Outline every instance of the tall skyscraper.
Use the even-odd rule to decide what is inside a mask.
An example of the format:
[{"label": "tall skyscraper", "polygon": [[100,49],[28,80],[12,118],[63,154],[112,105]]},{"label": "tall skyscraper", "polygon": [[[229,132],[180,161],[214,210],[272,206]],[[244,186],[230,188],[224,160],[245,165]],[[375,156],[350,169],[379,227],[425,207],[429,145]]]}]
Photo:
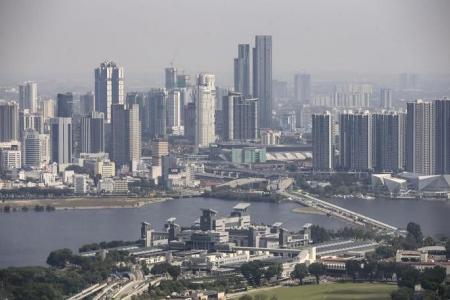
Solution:
[{"label": "tall skyscraper", "polygon": [[85,94],[80,96],[80,114],[83,115],[87,115],[96,110],[95,109],[94,95],[92,92],[88,92]]},{"label": "tall skyscraper", "polygon": [[441,174],[450,174],[450,99],[443,99],[441,100],[435,100],[434,103],[435,108],[436,128],[435,146],[436,160],[436,173]]},{"label": "tall skyscraper", "polygon": [[372,119],[370,113],[367,111],[354,113],[350,112],[344,113],[340,115],[340,167],[345,170],[354,171],[367,171],[372,169]]},{"label": "tall skyscraper", "polygon": [[173,89],[177,87],[177,69],[174,67],[167,67],[165,70],[165,88],[168,90]]},{"label": "tall skyscraper", "polygon": [[72,122],[71,118],[58,117],[52,119],[51,128],[51,160],[59,164],[70,164],[72,161],[73,142],[72,135]]},{"label": "tall skyscraper", "polygon": [[386,109],[390,109],[392,106],[392,90],[387,88],[382,88],[380,91],[380,107]]},{"label": "tall skyscraper", "polygon": [[167,105],[167,127],[171,134],[176,135],[181,135],[185,132],[181,124],[181,112],[182,114],[181,105],[182,107],[181,100],[181,96],[180,91],[176,90],[172,90],[168,92]]},{"label": "tall skyscraper", "polygon": [[104,117],[103,113],[93,112],[88,116],[81,117],[81,125],[80,133],[81,145],[80,145],[82,153],[97,153],[105,151],[105,136],[104,121]]},{"label": "tall skyscraper", "polygon": [[391,112],[387,113],[372,114],[373,124],[372,144],[373,146],[373,167],[376,172],[391,171],[397,172],[404,169],[405,159],[404,161],[405,141],[405,131],[406,119],[404,113]]},{"label": "tall skyscraper", "polygon": [[312,129],[313,159],[313,169],[319,171],[329,171],[333,170],[333,141],[334,137],[333,132],[333,119],[331,113],[328,111],[322,114],[312,114]]},{"label": "tall skyscraper", "polygon": [[272,36],[255,36],[255,46],[253,49],[253,96],[258,99],[258,117],[260,128],[270,128],[272,125]]},{"label": "tall skyscraper", "polygon": [[71,93],[67,93],[63,94],[59,93],[58,95],[57,93],[57,117],[69,118],[72,117],[74,111],[73,108],[74,105],[73,100],[73,94]]},{"label": "tall skyscraper", "polygon": [[105,114],[105,119],[107,123],[111,123],[111,105],[116,104],[124,104],[124,71],[122,67],[118,67],[113,61],[107,61],[100,64],[100,67],[95,69],[95,111],[102,112]]},{"label": "tall skyscraper", "polygon": [[16,102],[8,102],[0,99],[0,142],[9,142],[13,140],[19,140],[19,108]]},{"label": "tall skyscraper", "polygon": [[167,132],[167,98],[168,94],[166,89],[156,89],[151,90],[148,94],[150,121],[149,128],[150,138],[166,137]]},{"label": "tall skyscraper", "polygon": [[19,102],[20,110],[29,109],[29,111],[33,113],[38,111],[37,110],[37,84],[34,82],[25,82],[24,84],[20,85],[19,86]]},{"label": "tall skyscraper", "polygon": [[234,59],[234,88],[235,92],[241,93],[247,97],[251,95],[250,84],[250,44],[238,44],[238,57]]},{"label": "tall skyscraper", "polygon": [[311,74],[300,73],[299,74],[295,74],[294,79],[294,90],[296,103],[301,105],[308,104],[311,102]]},{"label": "tall skyscraper", "polygon": [[246,99],[244,95],[240,93],[230,92],[227,96],[223,96],[223,136],[224,140],[253,140],[257,138],[258,134],[258,122],[257,118],[258,106],[258,99]]},{"label": "tall skyscraper", "polygon": [[427,101],[417,100],[414,102],[407,103],[407,116],[406,139],[406,171],[427,175],[434,174],[436,170],[435,161],[435,133],[436,129],[435,122],[435,112],[433,108],[433,103]]},{"label": "tall skyscraper", "polygon": [[119,168],[124,165],[128,165],[134,171],[140,159],[141,153],[141,127],[139,119],[139,105],[135,104],[131,105],[131,108],[126,109],[124,104],[114,104],[112,107],[112,121],[111,125],[112,129],[112,158],[115,162],[117,167]]},{"label": "tall skyscraper", "polygon": [[211,74],[202,73],[198,75],[195,101],[196,113],[195,147],[208,147],[210,143],[215,143],[215,99],[216,95],[215,80],[215,75]]}]

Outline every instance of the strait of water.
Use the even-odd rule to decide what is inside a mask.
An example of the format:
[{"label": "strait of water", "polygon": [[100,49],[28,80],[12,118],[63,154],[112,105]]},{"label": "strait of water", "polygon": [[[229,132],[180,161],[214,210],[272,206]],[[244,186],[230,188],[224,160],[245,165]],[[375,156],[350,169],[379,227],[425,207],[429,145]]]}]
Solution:
[{"label": "strait of water", "polygon": [[[61,248],[69,248],[76,251],[81,245],[94,242],[117,240],[138,240],[140,231],[140,222],[145,221],[150,222],[155,227],[161,230],[166,220],[170,217],[176,217],[179,225],[190,225],[200,216],[200,208],[211,208],[217,210],[220,215],[228,215],[232,208],[239,201],[232,201],[207,198],[186,198],[157,203],[138,208],[122,208],[79,210],[65,210],[50,212],[26,212],[0,213],[0,267],[35,265],[45,265],[46,258],[50,251]],[[427,235],[437,235],[442,234],[450,236],[450,203],[437,201],[390,200],[333,199],[334,203],[378,219],[398,227],[405,227],[410,220],[421,224],[423,232]],[[299,206],[294,203],[281,203],[253,202],[249,209],[253,222],[269,224],[281,221],[288,230],[299,230],[306,223],[317,224],[330,229],[337,229],[349,225],[340,220],[322,215],[293,213],[292,209]]]}]

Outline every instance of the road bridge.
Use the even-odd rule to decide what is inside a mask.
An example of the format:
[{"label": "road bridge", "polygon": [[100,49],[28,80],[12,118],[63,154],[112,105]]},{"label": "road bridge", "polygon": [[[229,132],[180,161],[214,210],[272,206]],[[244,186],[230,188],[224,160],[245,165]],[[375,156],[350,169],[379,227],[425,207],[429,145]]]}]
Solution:
[{"label": "road bridge", "polygon": [[344,208],[312,196],[307,193],[303,192],[292,192],[280,191],[279,193],[284,196],[291,200],[306,206],[315,208],[327,214],[335,216],[358,225],[364,226],[368,225],[376,229],[392,233],[398,230],[398,228],[389,224],[383,222],[356,212]]}]

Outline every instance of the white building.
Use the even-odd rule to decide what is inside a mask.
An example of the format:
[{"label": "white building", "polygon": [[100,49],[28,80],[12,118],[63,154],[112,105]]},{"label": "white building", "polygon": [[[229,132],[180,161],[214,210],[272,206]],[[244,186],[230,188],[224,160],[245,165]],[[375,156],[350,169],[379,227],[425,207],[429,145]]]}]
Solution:
[{"label": "white building", "polygon": [[20,169],[21,167],[21,154],[20,150],[8,149],[4,149],[0,150],[0,169],[4,171],[8,171]]},{"label": "white building", "polygon": [[195,101],[196,106],[195,147],[208,147],[212,143],[214,143],[216,138],[215,133],[215,99],[216,95],[215,82],[215,75],[211,74],[201,73],[198,77]]},{"label": "white building", "polygon": [[88,187],[87,182],[88,176],[84,174],[78,174],[74,175],[74,193],[77,194],[86,194],[88,191]]},{"label": "white building", "polygon": [[168,94],[167,103],[167,127],[171,133],[171,134],[176,135],[184,135],[184,126],[181,125],[181,96],[180,91],[176,90],[170,90]]},{"label": "white building", "polygon": [[265,145],[276,145],[280,144],[281,134],[281,133],[282,132],[269,129],[264,129],[266,130],[261,130],[261,143]]}]

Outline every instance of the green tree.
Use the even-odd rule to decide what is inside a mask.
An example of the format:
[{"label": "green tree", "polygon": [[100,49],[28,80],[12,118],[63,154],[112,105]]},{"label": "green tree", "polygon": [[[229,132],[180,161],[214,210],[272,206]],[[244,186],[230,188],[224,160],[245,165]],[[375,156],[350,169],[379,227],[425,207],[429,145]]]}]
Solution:
[{"label": "green tree", "polygon": [[414,289],[415,286],[419,281],[420,272],[411,266],[407,265],[398,265],[397,268],[396,272],[399,278],[398,281],[398,285],[401,287],[405,287],[409,288]]},{"label": "green tree", "polygon": [[430,236],[429,236],[425,238],[423,242],[423,246],[435,246],[436,244],[436,243],[432,237]]},{"label": "green tree", "polygon": [[170,264],[166,262],[161,262],[163,263],[158,263],[154,265],[150,271],[151,274],[156,275],[161,275],[167,273],[169,268]]},{"label": "green tree", "polygon": [[348,260],[345,262],[346,268],[346,273],[351,276],[352,276],[353,281],[356,281],[356,279],[358,275],[361,271],[361,261],[353,260]]},{"label": "green tree", "polygon": [[434,268],[429,268],[425,269],[423,273],[420,276],[420,282],[423,289],[432,291],[437,292],[441,284],[442,284],[446,277],[446,269],[439,266],[435,266]]},{"label": "green tree", "polygon": [[375,254],[380,258],[389,258],[395,256],[395,252],[393,248],[389,246],[383,245],[378,247],[375,250]]},{"label": "green tree", "polygon": [[280,276],[283,270],[282,265],[283,264],[277,263],[273,263],[265,270],[264,277],[268,280],[275,276]]},{"label": "green tree", "polygon": [[419,246],[422,245],[423,240],[423,236],[420,225],[416,223],[412,222],[410,222],[409,224],[408,222],[407,228],[408,236],[413,238]]},{"label": "green tree", "polygon": [[73,254],[71,250],[66,248],[62,249],[56,250],[50,253],[47,259],[47,264],[53,267],[60,267],[60,268],[64,267],[67,263],[71,261]]},{"label": "green tree", "polygon": [[177,279],[181,273],[181,268],[178,266],[169,265],[167,269],[167,271],[169,274],[173,279],[173,280],[177,280]]},{"label": "green tree", "polygon": [[261,279],[262,279],[264,275],[264,271],[263,269],[264,265],[261,261],[255,260],[241,265],[240,270],[242,274],[247,281],[255,285],[260,285],[261,283]]},{"label": "green tree", "polygon": [[301,285],[303,285],[303,279],[309,274],[307,265],[303,263],[301,264],[296,264],[293,272],[291,272],[291,277],[299,280]]},{"label": "green tree", "polygon": [[393,291],[391,294],[391,299],[394,300],[413,300],[414,298],[414,290],[410,288],[402,287],[397,290]]},{"label": "green tree", "polygon": [[324,274],[324,269],[323,264],[315,262],[309,265],[308,270],[310,274],[316,277],[316,281],[318,285],[319,283],[320,276]]},{"label": "green tree", "polygon": [[326,229],[317,225],[312,225],[310,229],[311,229],[311,239],[312,239],[314,243],[319,243],[328,241],[331,239],[330,235]]}]

